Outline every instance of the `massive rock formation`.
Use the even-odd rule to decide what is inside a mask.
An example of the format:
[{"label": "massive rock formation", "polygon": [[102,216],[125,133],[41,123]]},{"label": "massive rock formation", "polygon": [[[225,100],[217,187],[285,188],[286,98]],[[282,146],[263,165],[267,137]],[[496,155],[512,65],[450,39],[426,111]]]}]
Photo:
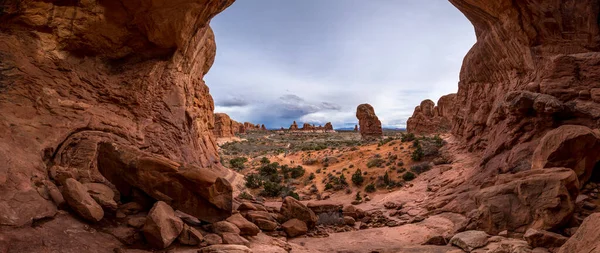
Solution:
[{"label": "massive rock formation", "polygon": [[530,159],[537,142],[548,131],[562,124],[579,124],[594,128],[599,127],[600,103],[593,95],[600,87],[600,40],[598,22],[600,4],[595,0],[569,1],[492,1],[450,0],[473,23],[477,37],[477,42],[464,59],[456,101],[458,111],[453,121],[453,132],[464,140],[471,150],[484,152],[486,164],[492,169],[503,167],[513,168],[522,167],[521,161]]},{"label": "massive rock formation", "polygon": [[[21,226],[56,213],[56,207],[44,192],[64,182],[64,178],[74,178],[83,183],[96,182],[114,186],[121,177],[131,186],[138,187],[157,199],[167,200],[177,207],[200,205],[212,206],[209,210],[229,210],[227,193],[232,191],[220,177],[229,173],[220,165],[212,130],[214,104],[203,78],[212,65],[215,55],[214,35],[209,25],[210,19],[231,4],[234,0],[191,0],[81,1],[9,0],[0,2],[0,165],[0,225]],[[153,175],[181,185],[175,188],[146,188],[133,183],[137,176],[135,170],[145,170],[146,176]],[[111,167],[119,162],[100,157],[103,147],[117,147],[124,160],[138,162],[127,167]],[[175,204],[183,192],[195,200],[190,202]],[[217,199],[219,207],[205,197],[223,193]],[[151,167],[139,167],[148,160],[161,162],[147,164]],[[202,186],[194,185],[197,180],[202,181]],[[170,165],[163,168],[157,164]]]},{"label": "massive rock formation", "polygon": [[356,117],[358,118],[360,127],[360,131],[362,138],[367,140],[378,139],[382,137],[383,133],[380,120],[379,120],[374,111],[374,108],[369,104],[362,104],[357,107]]},{"label": "massive rock formation", "polygon": [[298,126],[296,122],[297,121],[292,121],[294,122],[290,125],[289,130],[298,130]]},{"label": "massive rock formation", "polygon": [[323,128],[325,131],[332,131],[334,130],[332,125],[331,122],[327,122]]},{"label": "massive rock formation", "polygon": [[214,136],[218,138],[229,137],[234,137],[238,133],[245,133],[245,128],[243,124],[231,119],[227,114],[223,113],[214,113],[214,125],[213,132]]},{"label": "massive rock formation", "polygon": [[416,107],[412,116],[407,120],[407,131],[416,134],[421,134],[426,135],[428,134],[450,132],[451,128],[451,123],[452,117],[456,114],[457,108],[455,105],[456,94],[450,94],[441,97],[438,101],[437,106],[429,99],[422,101],[420,105]]}]

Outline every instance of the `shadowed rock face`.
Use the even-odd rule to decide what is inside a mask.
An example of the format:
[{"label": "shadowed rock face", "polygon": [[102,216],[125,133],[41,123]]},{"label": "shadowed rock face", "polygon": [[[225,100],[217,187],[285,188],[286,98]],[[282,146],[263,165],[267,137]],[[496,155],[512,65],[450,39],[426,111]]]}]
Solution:
[{"label": "shadowed rock face", "polygon": [[494,0],[479,1],[471,0],[449,0],[473,23],[477,37],[477,42],[466,56],[461,71],[456,103],[458,110],[452,121],[453,132],[461,137],[473,151],[483,151],[486,156],[485,162],[490,168],[517,167],[520,159],[510,159],[515,156],[529,159],[537,141],[549,130],[563,124],[579,124],[594,128],[598,126],[600,104],[591,95],[600,85],[600,40],[598,24],[599,2],[594,0],[545,1],[541,0],[528,1]]},{"label": "shadowed rock face", "polygon": [[216,47],[213,33],[208,24],[211,18],[231,4],[234,0],[153,0],[56,1],[28,0],[0,1],[0,165],[0,211],[0,225],[24,225],[36,219],[53,215],[55,211],[52,202],[41,197],[37,192],[38,183],[48,178],[48,169],[54,164],[62,176],[73,177],[83,183],[107,181],[97,170],[98,143],[115,144],[127,150],[163,157],[166,161],[178,161],[188,171],[194,171],[198,168],[214,171],[213,180],[228,173],[220,166],[212,131],[214,103],[203,80],[214,60]]},{"label": "shadowed rock face", "polygon": [[374,139],[380,139],[383,134],[380,120],[379,120],[374,111],[374,109],[371,105],[367,104],[362,104],[357,107],[356,116],[359,121],[360,128],[360,132],[363,139],[371,140]]}]

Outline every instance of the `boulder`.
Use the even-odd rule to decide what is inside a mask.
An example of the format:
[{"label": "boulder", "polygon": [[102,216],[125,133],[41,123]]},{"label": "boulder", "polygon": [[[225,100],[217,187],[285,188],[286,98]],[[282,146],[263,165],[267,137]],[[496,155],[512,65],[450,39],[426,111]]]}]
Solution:
[{"label": "boulder", "polygon": [[292,197],[288,196],[284,198],[280,211],[280,212],[285,218],[285,220],[289,220],[295,218],[305,222],[308,227],[311,228],[315,226],[318,220],[318,219],[314,212],[299,201]]},{"label": "boulder", "polygon": [[344,220],[344,224],[350,226],[354,226],[356,221],[355,220],[353,217],[348,216],[344,216],[343,218]]},{"label": "boulder", "polygon": [[86,188],[91,197],[101,206],[107,210],[116,211],[118,206],[115,200],[115,195],[112,189],[104,184],[96,183],[87,183],[83,184]]},{"label": "boulder", "polygon": [[238,206],[237,210],[241,212],[244,211],[256,211],[257,209],[257,208],[253,203],[249,202],[245,201],[247,202],[243,202]]},{"label": "boulder", "polygon": [[453,236],[450,240],[450,244],[454,245],[468,252],[470,252],[478,248],[482,247],[486,245],[488,241],[489,235],[482,231],[471,230],[467,231],[461,232]]},{"label": "boulder", "polygon": [[500,175],[495,181],[495,185],[480,190],[474,197],[479,206],[478,211],[478,225],[490,234],[496,234],[502,230],[514,231],[524,233],[528,227],[543,230],[557,229],[566,224],[573,215],[575,208],[575,201],[579,191],[579,182],[573,170],[564,168],[551,168],[525,171],[514,174]]},{"label": "boulder", "polygon": [[268,231],[273,231],[278,228],[278,223],[274,221],[273,221],[260,218],[258,220],[257,218],[254,222],[261,230]]},{"label": "boulder", "polygon": [[228,244],[245,245],[249,245],[249,241],[238,234],[236,233],[232,233],[226,232],[221,234],[222,239],[224,244]]},{"label": "boulder", "polygon": [[183,221],[175,215],[175,211],[168,205],[165,202],[157,201],[149,212],[144,226],[142,230],[147,242],[152,246],[158,248],[163,249],[169,246],[179,236],[183,229],[184,225]]},{"label": "boulder", "polygon": [[235,225],[230,222],[226,221],[221,221],[212,224],[212,229],[213,233],[219,234],[226,233],[231,233],[240,234],[240,229]]},{"label": "boulder", "polygon": [[585,218],[582,224],[577,230],[574,235],[569,238],[562,246],[558,251],[558,253],[577,253],[581,252],[592,253],[600,253],[600,235],[599,231],[600,225],[600,213],[594,213],[589,216]]},{"label": "boulder", "polygon": [[365,212],[361,209],[356,207],[353,205],[348,205],[343,208],[343,215],[345,216],[349,216],[355,219],[360,219],[364,217],[365,216]]},{"label": "boulder", "polygon": [[226,221],[231,223],[238,227],[241,235],[246,235],[253,236],[257,235],[260,231],[259,227],[253,223],[244,218],[241,214],[237,213],[239,214],[235,214],[230,217],[226,219]]},{"label": "boulder", "polygon": [[210,233],[211,234],[206,234],[204,237],[204,241],[209,245],[215,245],[222,244],[223,242],[222,237],[216,234]]},{"label": "boulder", "polygon": [[75,212],[83,218],[89,221],[96,222],[100,221],[104,217],[104,212],[102,208],[87,192],[87,188],[76,180],[72,178],[67,178],[63,186],[63,190],[62,194],[64,197],[67,203],[71,208]]},{"label": "boulder", "polygon": [[192,227],[186,224],[184,224],[183,229],[179,236],[178,235],[178,240],[181,244],[194,246],[199,244],[203,241],[204,237],[203,236],[199,231]]},{"label": "boulder", "polygon": [[252,253],[252,250],[246,246],[242,245],[236,245],[228,244],[226,245],[213,245],[206,247],[201,248],[198,252],[201,253]]},{"label": "boulder", "polygon": [[357,107],[356,116],[359,121],[360,128],[360,132],[363,139],[368,140],[380,139],[383,135],[383,133],[380,120],[379,120],[374,111],[374,108],[369,104],[362,104]]},{"label": "boulder", "polygon": [[135,228],[139,228],[143,227],[146,221],[146,217],[132,217],[127,220],[127,225]]},{"label": "boulder", "polygon": [[547,231],[530,228],[526,232],[523,237],[533,248],[539,247],[550,248],[557,248],[561,246],[566,242],[568,238],[559,234]]},{"label": "boulder", "polygon": [[537,169],[559,167],[563,167],[573,169],[578,176],[581,186],[590,179],[593,170],[596,163],[600,161],[600,135],[588,127],[577,125],[564,125],[548,132],[541,140],[533,154],[532,169]]},{"label": "boulder", "polygon": [[249,220],[253,222],[256,222],[257,219],[261,219],[273,221],[277,221],[276,220],[269,212],[265,211],[248,211],[245,215],[245,217]]},{"label": "boulder", "polygon": [[282,224],[282,227],[289,237],[295,237],[297,236],[306,234],[308,230],[306,223],[301,220],[295,218],[289,220]]}]

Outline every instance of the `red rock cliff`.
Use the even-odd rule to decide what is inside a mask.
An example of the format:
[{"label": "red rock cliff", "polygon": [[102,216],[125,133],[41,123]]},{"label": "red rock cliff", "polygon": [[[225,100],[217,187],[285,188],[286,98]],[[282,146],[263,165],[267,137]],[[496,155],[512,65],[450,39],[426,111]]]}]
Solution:
[{"label": "red rock cliff", "polygon": [[420,105],[415,108],[413,116],[408,119],[407,124],[407,131],[416,134],[428,134],[448,132],[451,130],[451,121],[456,112],[455,99],[457,94],[450,94],[441,97],[438,101],[437,106],[429,99],[422,101]]},{"label": "red rock cliff", "polygon": [[[128,159],[133,155],[156,156],[222,174],[211,128],[214,104],[203,78],[213,64],[216,48],[213,33],[209,25],[210,19],[230,5],[234,0],[137,0],[75,1],[9,0],[0,2],[0,165],[0,221],[0,225],[24,225],[35,219],[51,216],[57,211],[54,205],[40,194],[48,183],[48,176],[67,175],[83,182],[102,182],[106,180],[99,171],[107,170],[97,163],[100,143],[130,151]],[[174,172],[183,167],[173,166]]]}]

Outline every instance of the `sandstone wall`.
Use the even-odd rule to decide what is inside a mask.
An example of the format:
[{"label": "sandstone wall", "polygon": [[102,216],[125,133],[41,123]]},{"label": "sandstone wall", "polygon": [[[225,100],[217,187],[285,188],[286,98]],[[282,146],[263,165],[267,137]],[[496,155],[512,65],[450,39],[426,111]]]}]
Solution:
[{"label": "sandstone wall", "polygon": [[452,126],[451,123],[453,117],[456,113],[457,108],[455,105],[456,94],[449,94],[441,97],[438,101],[437,106],[429,99],[422,101],[420,105],[416,107],[412,115],[407,122],[407,131],[416,134],[428,135],[429,134],[449,132]]},{"label": "sandstone wall", "polygon": [[598,93],[600,86],[600,42],[598,22],[599,2],[591,0],[576,0],[554,1],[536,0],[531,1],[491,0],[480,1],[470,0],[450,0],[474,25],[477,42],[465,57],[461,71],[456,103],[457,112],[452,116],[452,132],[461,138],[471,151],[481,153],[484,157],[482,164],[491,170],[514,171],[526,170],[531,167],[531,156],[541,137],[548,131],[561,125],[574,124],[595,128],[599,126],[600,108]]},{"label": "sandstone wall", "polygon": [[[211,132],[213,119],[213,102],[203,78],[213,63],[216,49],[214,35],[209,25],[210,19],[231,4],[234,0],[136,0],[76,1],[0,0],[0,120],[0,221],[0,225],[20,226],[55,213],[56,209],[45,193],[48,176],[66,175],[85,182],[106,180],[98,171],[97,152],[100,143],[116,144],[150,155],[157,156],[214,171],[218,175],[227,174],[218,161],[214,138]],[[58,166],[67,169],[49,171]]]}]

